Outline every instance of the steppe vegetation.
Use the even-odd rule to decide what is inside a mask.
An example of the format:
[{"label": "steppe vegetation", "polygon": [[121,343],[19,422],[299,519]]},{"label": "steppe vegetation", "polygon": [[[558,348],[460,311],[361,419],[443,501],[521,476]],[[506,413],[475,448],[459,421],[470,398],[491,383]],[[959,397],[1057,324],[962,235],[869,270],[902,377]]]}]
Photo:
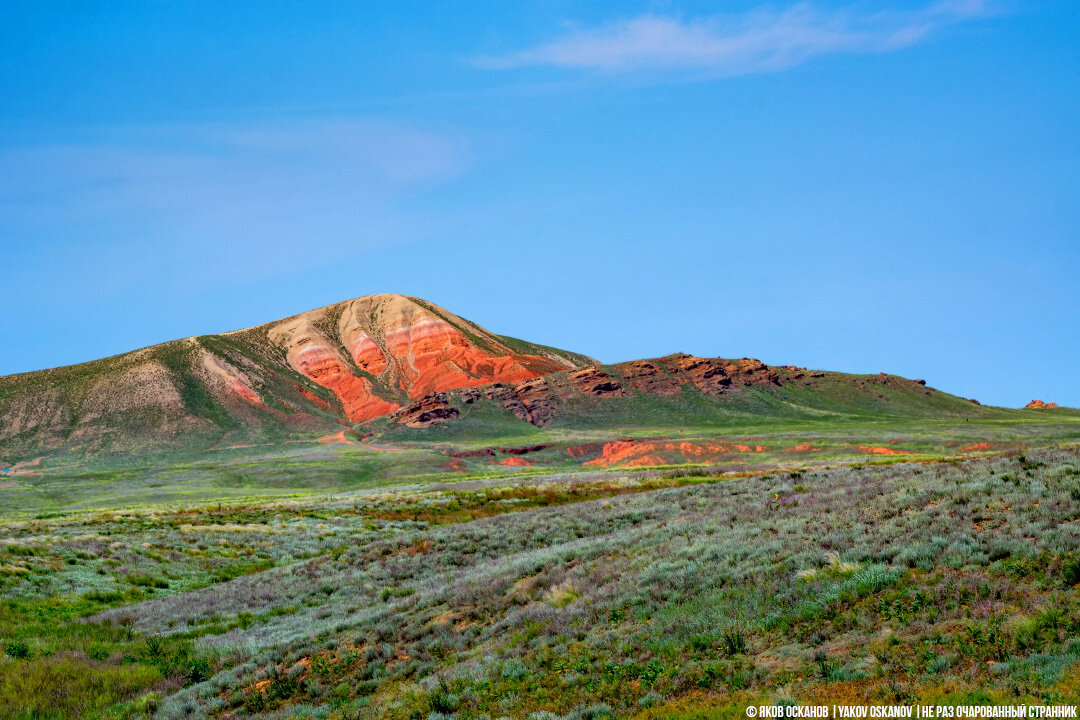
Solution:
[{"label": "steppe vegetation", "polygon": [[1080,448],[1072,446],[963,459],[903,457],[817,467],[647,469],[581,473],[530,473],[396,487],[372,487],[331,495],[9,515],[0,538],[0,716],[17,718],[262,717],[374,718],[735,717],[746,703],[1080,702]]}]

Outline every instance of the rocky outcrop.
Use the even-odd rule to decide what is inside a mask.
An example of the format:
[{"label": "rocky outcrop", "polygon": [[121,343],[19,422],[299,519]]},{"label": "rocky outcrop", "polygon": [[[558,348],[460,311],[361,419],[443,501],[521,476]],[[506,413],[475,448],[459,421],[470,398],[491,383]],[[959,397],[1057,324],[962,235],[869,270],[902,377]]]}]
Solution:
[{"label": "rocky outcrop", "polygon": [[495,384],[486,387],[464,390],[459,393],[460,401],[463,405],[470,405],[483,399],[495,402],[518,418],[537,426],[545,426],[554,415],[550,402],[555,393],[547,386],[545,378],[537,378],[515,385]]},{"label": "rocky outcrop", "polygon": [[582,464],[594,467],[627,466],[651,466],[692,462],[713,462],[732,455],[766,451],[766,447],[762,445],[719,441],[706,442],[639,440],[627,439],[599,444],[595,443],[568,448],[568,452],[573,458],[591,457]]},{"label": "rocky outcrop", "polygon": [[459,410],[448,403],[446,393],[435,393],[424,398],[403,409],[395,415],[395,419],[400,423],[412,428],[427,428],[459,416]]},{"label": "rocky outcrop", "polygon": [[662,368],[660,361],[640,360],[624,364],[623,377],[628,386],[633,390],[641,393],[653,395],[671,395],[677,393],[681,386]]},{"label": "rocky outcrop", "polygon": [[633,361],[612,366],[608,372],[593,368],[582,369],[574,379],[582,391],[600,397],[623,397],[635,392],[651,395],[674,395],[686,387],[693,387],[708,394],[719,395],[734,387],[756,385],[781,386],[780,375],[759,360],[748,358],[729,360],[718,358],[705,358],[682,354],[677,354],[655,359]]},{"label": "rocky outcrop", "polygon": [[540,444],[536,445],[519,447],[498,447],[497,450],[501,453],[513,455],[523,455],[529,453],[538,452],[553,447],[549,444]]},{"label": "rocky outcrop", "polygon": [[[678,354],[655,359],[635,361],[608,366],[590,366],[565,372],[546,375],[515,384],[498,383],[462,390],[448,395],[448,404],[466,406],[484,400],[493,402],[520,419],[540,427],[548,425],[558,415],[560,406],[579,404],[585,397],[607,402],[636,395],[671,396],[688,389],[719,396],[740,387],[759,386],[780,387],[784,382],[784,376],[758,360],[750,358],[733,360]],[[398,422],[405,422],[406,413],[398,413],[393,416]]]},{"label": "rocky outcrop", "polygon": [[781,378],[777,372],[757,359],[749,358],[730,360],[719,358],[704,358],[682,354],[678,354],[651,361],[621,364],[615,367],[622,371],[624,367],[633,378],[636,386],[649,389],[660,394],[672,394],[687,386],[695,387],[703,392],[715,395],[723,394],[732,388],[756,385],[781,386]]},{"label": "rocky outcrop", "polygon": [[[524,466],[536,464],[535,462],[521,457],[524,455],[541,451],[553,447],[549,444],[534,445],[519,447],[488,447],[471,450],[449,452],[448,456],[455,459],[486,459],[492,462],[496,462],[501,465],[514,466]],[[495,460],[499,455],[510,456]]]},{"label": "rocky outcrop", "polygon": [[690,384],[707,393],[714,394],[719,394],[732,385],[732,373],[738,372],[739,365],[735,363],[727,363],[691,356],[683,356],[668,360],[666,364],[668,371],[680,385]]},{"label": "rocky outcrop", "polygon": [[1047,403],[1039,399],[1034,399],[1025,406],[1025,409],[1054,409],[1059,407],[1058,404],[1053,402]]},{"label": "rocky outcrop", "polygon": [[505,466],[530,466],[535,464],[535,462],[521,457],[508,457],[499,461],[499,464]]},{"label": "rocky outcrop", "polygon": [[594,366],[577,371],[571,372],[567,375],[578,391],[594,397],[624,397],[628,395],[619,381]]}]

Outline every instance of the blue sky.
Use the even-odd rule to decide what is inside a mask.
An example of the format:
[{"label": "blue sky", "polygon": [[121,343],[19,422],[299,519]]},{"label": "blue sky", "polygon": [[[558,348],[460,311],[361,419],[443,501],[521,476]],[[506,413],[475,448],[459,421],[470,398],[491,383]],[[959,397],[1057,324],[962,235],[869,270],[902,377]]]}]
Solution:
[{"label": "blue sky", "polygon": [[984,402],[1016,406],[1036,397],[1080,407],[1080,6],[1072,0],[876,2],[379,3],[263,2],[4,3],[0,8],[0,311],[6,338],[0,374],[80,362],[179,337],[249,326],[354,296],[386,291],[420,295],[494,330],[619,361],[680,351],[858,372],[893,371]]}]

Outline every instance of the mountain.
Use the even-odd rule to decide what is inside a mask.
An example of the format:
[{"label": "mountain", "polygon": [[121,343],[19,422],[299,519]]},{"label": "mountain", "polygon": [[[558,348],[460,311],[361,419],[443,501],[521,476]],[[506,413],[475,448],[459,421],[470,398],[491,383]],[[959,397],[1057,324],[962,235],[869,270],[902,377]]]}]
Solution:
[{"label": "mountain", "polygon": [[766,364],[754,359],[701,358],[683,354],[608,365],[578,354],[501,336],[421,299],[400,295],[373,295],[346,301],[245,330],[183,339],[88,363],[0,378],[0,469],[45,458],[80,464],[91,460],[122,461],[152,453],[186,461],[214,450],[264,446],[273,454],[282,443],[313,440],[464,441],[543,434],[550,441],[563,430],[578,438],[609,439],[624,431],[638,430],[664,437],[693,430],[742,433],[763,423],[847,427],[852,423],[908,421],[1011,421],[1073,412],[1068,410],[1010,410],[983,406],[892,374],[856,375]]},{"label": "mountain", "polygon": [[554,372],[595,364],[592,358],[498,335],[422,299],[399,295],[369,295],[245,330],[183,339],[92,362],[0,378],[0,465],[48,453],[123,454],[140,451],[187,450],[280,440],[319,433],[344,424],[364,422],[396,410],[432,393],[493,383],[517,383]]}]

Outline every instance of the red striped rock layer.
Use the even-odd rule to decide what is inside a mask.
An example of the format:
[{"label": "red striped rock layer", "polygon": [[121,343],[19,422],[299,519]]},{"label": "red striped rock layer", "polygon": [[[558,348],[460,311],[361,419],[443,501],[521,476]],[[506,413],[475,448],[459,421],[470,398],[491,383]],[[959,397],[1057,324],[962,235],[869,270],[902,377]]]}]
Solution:
[{"label": "red striped rock layer", "polygon": [[289,359],[292,366],[310,379],[332,391],[338,398],[347,417],[354,421],[362,421],[383,415],[399,408],[400,404],[385,399],[375,393],[373,383],[368,378],[355,375],[341,361],[331,348],[312,343],[304,346],[297,352],[291,353]]},{"label": "red striped rock layer", "polygon": [[575,367],[574,363],[556,354],[522,354],[514,351],[493,334],[446,311],[413,298],[396,295],[374,295],[298,315],[267,327],[270,341],[285,349],[290,367],[336,394],[347,418],[358,423],[396,411],[407,402],[439,392],[494,383],[518,383],[553,372]]}]

